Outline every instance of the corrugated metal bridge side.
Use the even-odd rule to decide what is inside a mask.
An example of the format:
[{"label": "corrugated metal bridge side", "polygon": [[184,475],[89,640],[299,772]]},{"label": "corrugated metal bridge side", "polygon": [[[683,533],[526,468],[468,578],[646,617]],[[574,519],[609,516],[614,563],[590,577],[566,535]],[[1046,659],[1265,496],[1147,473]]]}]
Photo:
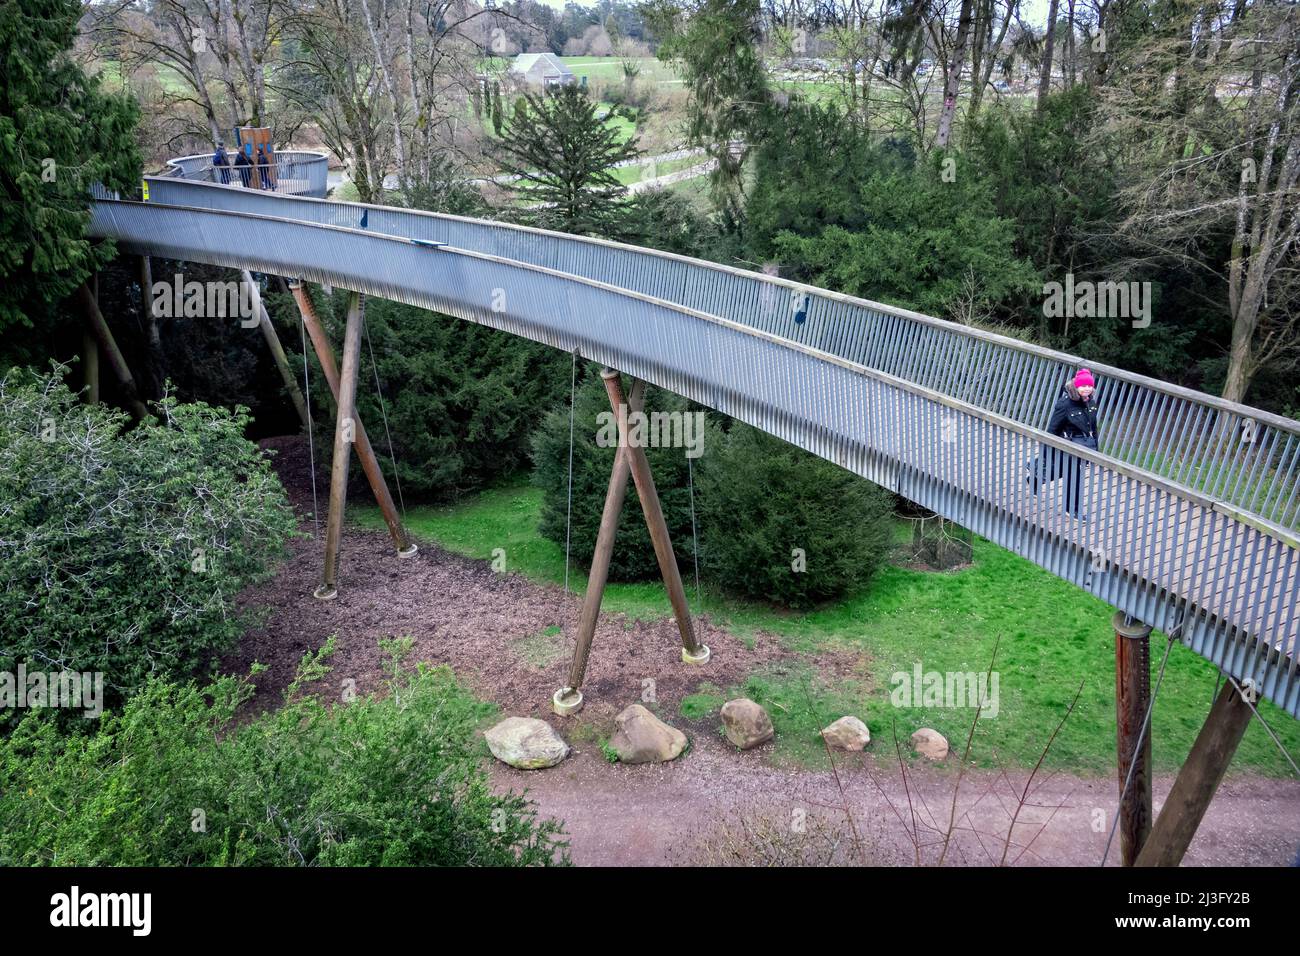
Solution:
[{"label": "corrugated metal bridge side", "polygon": [[[1042,432],[1061,385],[1082,359],[901,310],[754,273],[623,245],[477,220],[151,178],[149,204],[103,200],[95,202],[91,234],[114,238],[128,251],[310,279],[437,310],[571,351],[630,373],[761,428],[906,496],[1027,558],[1140,620],[1168,632],[1237,679],[1254,679],[1262,695],[1300,717],[1300,673],[1297,662],[1300,544],[1300,423],[1096,363],[1103,446],[1097,454]],[[1061,480],[1037,497],[1025,485],[1025,463],[1047,445],[1068,451],[1080,469],[1085,523],[1064,514]]]}]

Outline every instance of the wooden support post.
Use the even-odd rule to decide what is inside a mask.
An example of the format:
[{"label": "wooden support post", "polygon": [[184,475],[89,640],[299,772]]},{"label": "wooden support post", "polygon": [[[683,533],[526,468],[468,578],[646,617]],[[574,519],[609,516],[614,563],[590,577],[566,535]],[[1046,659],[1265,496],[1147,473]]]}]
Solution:
[{"label": "wooden support post", "polygon": [[1233,679],[1228,678],[1213,706],[1172,788],[1136,861],[1135,866],[1176,866],[1180,864],[1250,722],[1252,708]]},{"label": "wooden support post", "polygon": [[91,405],[99,404],[100,398],[99,355],[97,340],[88,328],[83,331],[82,357],[83,384],[85,388],[85,401]]},{"label": "wooden support post", "polygon": [[78,289],[76,295],[86,317],[89,327],[97,342],[99,348],[107,358],[122,389],[128,405],[137,418],[142,419],[148,416],[148,411],[140,399],[135,380],[106,323],[88,283],[83,283]]},{"label": "wooden support post", "polygon": [[141,297],[142,313],[152,330],[150,334],[151,346],[156,344],[156,326],[153,302],[151,260],[150,256],[141,256],[139,260],[139,280],[141,287]]},{"label": "wooden support post", "polygon": [[567,686],[557,691],[552,700],[552,709],[559,716],[569,716],[582,708],[583,697],[580,691],[598,618],[629,475],[635,480],[664,581],[676,616],[683,643],[682,658],[685,663],[704,663],[709,659],[710,650],[696,641],[675,557],[644,449],[627,441],[628,414],[642,411],[645,383],[636,379],[625,403],[618,371],[604,369],[602,374],[619,426],[619,445],[611,475],[580,617],[574,656]]},{"label": "wooden support post", "polygon": [[1118,776],[1120,790],[1118,831],[1120,836],[1122,864],[1132,867],[1150,832],[1152,819],[1151,761],[1152,757],[1151,727],[1144,725],[1150,702],[1149,640],[1151,627],[1134,621],[1122,612],[1116,612],[1113,621],[1116,645],[1116,697]]},{"label": "wooden support post", "polygon": [[643,510],[663,580],[665,584],[681,636],[683,661],[687,663],[705,663],[709,656],[708,648],[699,646],[694,633],[691,617],[674,551],[644,447],[630,443],[627,439],[629,410],[624,402],[620,373],[610,369],[604,369],[602,375],[613,410],[619,423],[619,442],[628,452],[632,475]]},{"label": "wooden support post", "polygon": [[304,429],[310,427],[305,401],[271,321],[257,286],[248,270],[241,270],[242,281],[251,289],[251,301],[258,318],[258,324],[289,395],[299,416]]},{"label": "wooden support post", "polygon": [[350,455],[356,427],[355,397],[359,363],[363,301],[360,293],[350,293],[343,352],[343,365],[339,384],[328,515],[327,519],[323,583],[313,594],[319,599],[328,600],[337,597],[337,568],[346,499]]},{"label": "wooden support post", "polygon": [[[396,506],[388,489],[377,458],[361,421],[354,411],[355,445],[359,460],[400,557],[409,558],[419,550],[410,540],[398,515]],[[288,285],[295,298],[315,353],[337,403],[339,399],[340,378],[332,348],[317,315],[308,290],[298,281]]]},{"label": "wooden support post", "polygon": [[159,331],[158,318],[154,311],[153,284],[151,266],[151,257],[141,255],[139,265],[139,278],[141,289],[143,316],[147,328],[152,378],[160,397],[165,386],[166,376],[166,364],[163,357]]}]

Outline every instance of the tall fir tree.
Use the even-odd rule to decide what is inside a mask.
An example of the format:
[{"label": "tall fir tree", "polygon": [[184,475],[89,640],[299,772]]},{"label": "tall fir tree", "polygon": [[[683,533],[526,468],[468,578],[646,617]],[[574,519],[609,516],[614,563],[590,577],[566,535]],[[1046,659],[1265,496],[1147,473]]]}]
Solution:
[{"label": "tall fir tree", "polygon": [[551,91],[525,94],[508,120],[503,136],[501,165],[504,172],[515,176],[515,189],[527,202],[539,204],[539,219],[568,233],[604,233],[617,213],[619,200],[627,190],[611,171],[617,163],[640,155],[636,137],[624,141],[618,128],[609,121],[613,116],[599,117],[597,104],[578,86],[562,86]]},{"label": "tall fir tree", "polygon": [[75,0],[6,0],[0,6],[0,62],[4,78],[0,86],[0,332],[34,327],[34,334],[22,337],[27,347],[10,345],[4,350],[10,359],[38,360],[44,357],[32,343],[44,341],[55,306],[114,254],[110,243],[92,244],[84,235],[89,219],[90,186],[97,183],[113,190],[127,190],[139,181],[141,159],[133,137],[139,109],[128,96],[105,93],[98,77],[89,77],[69,55],[83,7]]}]

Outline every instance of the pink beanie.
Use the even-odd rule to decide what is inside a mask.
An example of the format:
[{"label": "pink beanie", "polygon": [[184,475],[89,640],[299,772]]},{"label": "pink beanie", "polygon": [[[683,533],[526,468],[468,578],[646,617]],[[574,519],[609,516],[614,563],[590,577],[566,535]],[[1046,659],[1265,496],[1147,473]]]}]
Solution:
[{"label": "pink beanie", "polygon": [[1092,374],[1088,369],[1084,368],[1079,370],[1074,377],[1073,382],[1074,388],[1091,387],[1095,387],[1095,383]]}]

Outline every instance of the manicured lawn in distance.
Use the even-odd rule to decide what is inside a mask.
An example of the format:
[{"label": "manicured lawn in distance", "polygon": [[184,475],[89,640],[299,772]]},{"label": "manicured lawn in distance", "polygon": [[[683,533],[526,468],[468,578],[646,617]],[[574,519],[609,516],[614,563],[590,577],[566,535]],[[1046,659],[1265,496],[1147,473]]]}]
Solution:
[{"label": "manicured lawn in distance", "polygon": [[633,138],[637,131],[636,124],[621,112],[613,114],[614,104],[602,101],[597,112],[597,116],[604,120],[605,124],[613,128],[618,133],[618,142],[623,143]]},{"label": "manicured lawn in distance", "polygon": [[[562,62],[580,79],[587,75],[589,84],[595,82],[622,82],[624,76],[622,66],[623,58],[615,56],[606,57],[590,56],[581,57],[561,57]],[[637,83],[661,83],[678,81],[670,65],[663,62],[654,57],[634,57],[633,59],[640,71],[637,77]]]},{"label": "manicured lawn in distance", "polygon": [[646,163],[619,167],[613,170],[614,176],[622,183],[626,185],[639,182],[644,178],[655,178],[665,176],[678,171],[702,164],[707,161],[707,157],[695,155],[656,163],[654,171],[655,177],[649,177],[649,167]]},{"label": "manicured lawn in distance", "polygon": [[[838,649],[865,655],[863,679],[829,686],[810,670],[752,675],[743,691],[768,706],[777,728],[779,755],[807,763],[819,763],[817,728],[848,712],[868,723],[876,753],[892,753],[894,720],[905,752],[911,731],[926,725],[944,733],[958,752],[965,746],[972,710],[891,706],[892,674],[911,674],[918,660],[925,671],[985,671],[997,641],[998,714],[980,720],[971,757],[982,766],[1032,767],[1083,681],[1078,704],[1048,754],[1047,766],[1079,773],[1115,773],[1114,646],[1110,606],[996,545],[977,538],[972,568],[940,574],[889,565],[862,592],[812,612],[795,613],[726,598],[706,588],[697,599],[690,566],[682,569],[692,607],[743,638],[759,629],[775,633],[795,650]],[[563,586],[564,549],[536,534],[542,492],[521,482],[491,489],[452,506],[411,508],[407,520],[412,533],[460,554],[487,560],[495,548],[504,548],[508,569],[537,581]],[[1172,649],[1154,715],[1153,754],[1157,769],[1170,772],[1182,765],[1208,710],[1215,690],[1216,669],[1177,643]],[[603,610],[646,619],[671,612],[660,583],[610,583]],[[1233,768],[1281,776],[1292,772],[1262,727],[1254,721],[1239,749]],[[1292,754],[1300,753],[1300,723],[1266,702],[1259,709]],[[682,704],[687,716],[698,717],[716,709],[736,688],[705,687]],[[1153,631],[1151,645],[1153,686],[1167,641]],[[376,508],[364,507],[353,512],[364,526],[383,527]],[[585,589],[585,568],[570,567],[571,587]]]}]

